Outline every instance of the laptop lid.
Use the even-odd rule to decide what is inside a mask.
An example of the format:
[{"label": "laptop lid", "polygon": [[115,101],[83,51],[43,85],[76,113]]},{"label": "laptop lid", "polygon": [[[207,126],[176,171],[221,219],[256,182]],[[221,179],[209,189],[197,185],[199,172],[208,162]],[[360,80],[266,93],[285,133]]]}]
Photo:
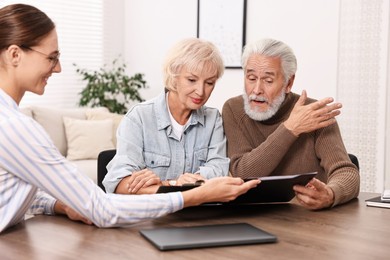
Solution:
[{"label": "laptop lid", "polygon": [[167,250],[184,249],[208,247],[226,246],[252,244],[267,243],[277,242],[277,237],[274,235],[246,223],[234,223],[232,224],[220,224],[184,227],[172,227],[143,230],[139,230],[140,234],[160,250]]}]

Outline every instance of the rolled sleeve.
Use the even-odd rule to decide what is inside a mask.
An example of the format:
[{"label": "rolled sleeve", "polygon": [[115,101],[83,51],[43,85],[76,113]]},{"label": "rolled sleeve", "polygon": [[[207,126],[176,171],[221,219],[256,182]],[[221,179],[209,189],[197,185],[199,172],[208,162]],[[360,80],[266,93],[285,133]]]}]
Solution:
[{"label": "rolled sleeve", "polygon": [[44,214],[47,215],[55,215],[54,208],[54,206],[57,200],[48,194],[40,190],[37,193],[33,202],[29,209],[28,208],[27,214],[36,215]]}]

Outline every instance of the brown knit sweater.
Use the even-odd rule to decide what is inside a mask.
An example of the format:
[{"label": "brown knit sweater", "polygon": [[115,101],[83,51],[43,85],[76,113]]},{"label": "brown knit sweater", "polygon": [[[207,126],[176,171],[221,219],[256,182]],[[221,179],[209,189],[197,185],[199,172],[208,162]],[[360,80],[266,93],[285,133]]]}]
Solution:
[{"label": "brown knit sweater", "polygon": [[[318,171],[317,178],[326,183],[334,191],[335,199],[333,206],[346,202],[357,196],[359,192],[360,180],[358,168],[350,160],[342,140],[339,128],[337,123],[322,129],[295,137],[290,131],[286,129],[283,123],[289,116],[300,95],[289,93],[279,110],[271,119],[262,122],[253,120],[246,115],[244,108],[244,101],[241,95],[230,99],[224,104],[222,114],[227,143],[228,155],[231,159],[230,166],[231,175],[243,178],[276,175],[288,175]],[[308,102],[315,102],[311,98]]]}]

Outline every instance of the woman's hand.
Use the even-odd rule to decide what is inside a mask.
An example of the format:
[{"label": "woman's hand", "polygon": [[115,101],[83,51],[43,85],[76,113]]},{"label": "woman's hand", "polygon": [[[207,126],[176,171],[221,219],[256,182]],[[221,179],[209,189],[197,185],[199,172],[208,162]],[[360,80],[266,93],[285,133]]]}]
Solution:
[{"label": "woman's hand", "polygon": [[184,204],[185,207],[191,206],[195,206],[203,203],[212,202],[227,202],[233,200],[239,196],[245,193],[250,189],[256,187],[261,181],[258,179],[245,182],[240,178],[226,177],[217,177],[205,181],[205,183],[199,187],[183,192]]},{"label": "woman's hand", "polygon": [[182,185],[188,183],[195,183],[197,181],[201,180],[205,180],[205,178],[204,178],[199,174],[187,173],[185,173],[181,175],[180,176],[177,180],[177,185]]},{"label": "woman's hand", "polygon": [[[134,172],[129,176],[122,179],[118,185],[115,191],[115,193],[126,194],[135,194],[139,193],[141,189],[147,188],[153,186],[161,185],[161,181],[159,177],[152,171],[148,169],[143,169],[143,170],[135,172]],[[145,193],[149,193],[151,192],[147,192]],[[154,186],[153,189],[154,191]]]},{"label": "woman's hand", "polygon": [[57,214],[61,214],[65,215],[70,219],[74,221],[80,221],[86,224],[91,225],[93,224],[90,220],[81,215],[71,208],[66,205],[60,201],[57,200],[57,201],[54,206],[54,212]]}]

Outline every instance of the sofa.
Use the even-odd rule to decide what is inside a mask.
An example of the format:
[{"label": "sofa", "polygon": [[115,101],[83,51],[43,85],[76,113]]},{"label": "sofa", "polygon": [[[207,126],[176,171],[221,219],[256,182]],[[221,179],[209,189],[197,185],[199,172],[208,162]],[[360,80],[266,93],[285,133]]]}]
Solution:
[{"label": "sofa", "polygon": [[99,153],[104,150],[114,149],[116,146],[116,130],[123,116],[114,113],[110,113],[107,108],[102,107],[96,108],[57,108],[41,106],[26,106],[20,108],[21,112],[28,116],[32,117],[36,121],[44,128],[53,141],[59,152],[70,161],[75,164],[80,171],[88,176],[97,184],[97,158]]}]

